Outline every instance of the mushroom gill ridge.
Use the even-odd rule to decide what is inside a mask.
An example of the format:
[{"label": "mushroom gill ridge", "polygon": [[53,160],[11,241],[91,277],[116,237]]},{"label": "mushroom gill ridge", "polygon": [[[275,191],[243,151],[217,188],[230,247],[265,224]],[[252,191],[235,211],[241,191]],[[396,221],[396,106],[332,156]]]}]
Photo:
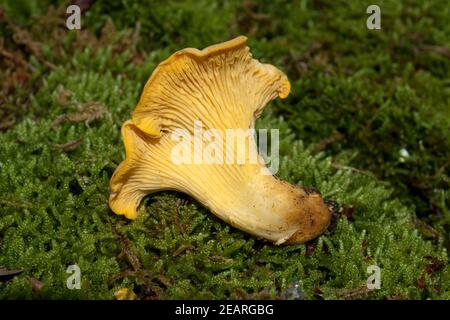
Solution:
[{"label": "mushroom gill ridge", "polygon": [[[116,214],[122,214],[131,219],[136,218],[139,204],[145,195],[162,190],[175,190],[188,194],[196,199],[222,220],[248,233],[278,243],[300,243],[310,240],[322,233],[329,224],[331,215],[320,194],[307,192],[301,188],[276,179],[268,170],[258,151],[254,137],[250,132],[266,104],[277,97],[284,98],[289,94],[290,84],[285,74],[272,65],[263,64],[252,58],[245,37],[241,37],[200,50],[189,48],[176,52],[156,68],[146,84],[131,120],[126,121],[121,128],[127,157],[115,171],[110,182],[110,207]],[[243,142],[244,148],[240,150],[236,138]],[[230,131],[232,140],[228,140]]]}]

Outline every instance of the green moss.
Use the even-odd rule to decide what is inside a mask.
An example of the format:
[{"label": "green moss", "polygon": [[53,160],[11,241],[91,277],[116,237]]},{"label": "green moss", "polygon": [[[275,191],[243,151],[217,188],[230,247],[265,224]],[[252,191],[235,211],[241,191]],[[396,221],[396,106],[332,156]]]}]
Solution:
[{"label": "green moss", "polygon": [[[332,298],[365,298],[450,299],[450,271],[447,252],[449,228],[448,152],[449,148],[449,60],[429,46],[449,46],[448,7],[438,2],[408,3],[382,2],[382,31],[370,31],[365,28],[367,2],[261,2],[257,4],[234,2],[228,4],[187,2],[165,4],[151,1],[143,4],[120,2],[109,8],[106,1],[97,1],[82,20],[87,29],[79,33],[64,31],[64,37],[43,35],[48,17],[35,20],[38,25],[31,26],[28,16],[40,13],[42,9],[12,10],[10,1],[5,13],[25,17],[16,19],[40,41],[51,48],[40,57],[23,53],[34,68],[29,82],[10,94],[3,105],[13,110],[14,126],[0,134],[0,266],[26,270],[8,282],[0,282],[0,298],[67,298],[110,299],[119,287],[131,287],[142,298],[283,298],[294,284],[299,284],[303,296],[309,299]],[[161,193],[147,197],[140,209],[139,219],[132,222],[113,214],[108,207],[108,184],[111,174],[124,157],[119,125],[130,116],[145,82],[154,67],[174,51],[187,46],[200,47],[224,40],[241,33],[247,34],[255,57],[274,64],[285,70],[293,85],[291,98],[271,104],[256,125],[262,128],[280,128],[281,167],[278,176],[290,182],[319,189],[324,197],[337,201],[344,209],[335,230],[306,245],[278,247],[255,239],[223,223],[192,199],[177,193]],[[105,109],[89,123],[69,121],[54,125],[54,119],[64,114],[82,113],[92,100]],[[74,263],[81,267],[82,290],[67,290],[67,267]],[[381,267],[381,290],[364,290],[369,264]],[[22,50],[12,41],[11,21],[1,27],[8,50]],[[426,235],[417,226],[417,216],[435,227]],[[29,275],[44,283],[42,291],[33,290],[28,280]],[[129,42],[134,28],[139,19],[142,32],[135,42]],[[80,140],[81,144],[73,150],[64,151],[61,145]],[[118,30],[103,28],[110,16]],[[400,160],[399,151],[406,148],[411,156]],[[57,67],[49,68],[44,62],[51,61]]]}]

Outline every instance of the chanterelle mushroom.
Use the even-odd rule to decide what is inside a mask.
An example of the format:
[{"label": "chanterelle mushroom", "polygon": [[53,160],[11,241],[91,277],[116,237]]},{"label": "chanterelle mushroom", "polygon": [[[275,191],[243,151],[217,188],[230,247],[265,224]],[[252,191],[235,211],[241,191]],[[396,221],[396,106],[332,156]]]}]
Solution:
[{"label": "chanterelle mushroom", "polygon": [[[227,129],[248,129],[254,127],[254,122],[268,102],[278,97],[284,98],[290,93],[290,84],[285,75],[272,65],[262,64],[252,58],[246,43],[246,38],[242,36],[229,41],[200,50],[189,48],[178,51],[158,66],[146,84],[139,102],[130,120],[123,123],[122,132],[127,157],[116,170],[111,179],[109,205],[114,212],[132,219],[137,218],[137,209],[143,197],[150,193],[165,190],[176,190],[190,195],[208,208],[221,219],[234,226],[258,237],[267,239],[277,243],[301,243],[314,238],[323,232],[329,224],[331,215],[321,196],[279,180],[267,172],[263,161],[251,162],[248,154],[257,153],[257,145],[252,137],[246,136],[246,154],[244,163],[228,162],[216,163],[211,159],[212,154],[203,155],[200,162],[177,163],[174,151],[180,143],[171,135],[178,130],[194,135],[195,125],[200,123],[202,131],[213,129],[224,136]],[[202,141],[195,148],[195,139],[185,140],[185,146],[197,156],[199,146],[206,148],[208,143],[218,143],[222,141]],[[230,154],[221,154],[228,160]]]}]

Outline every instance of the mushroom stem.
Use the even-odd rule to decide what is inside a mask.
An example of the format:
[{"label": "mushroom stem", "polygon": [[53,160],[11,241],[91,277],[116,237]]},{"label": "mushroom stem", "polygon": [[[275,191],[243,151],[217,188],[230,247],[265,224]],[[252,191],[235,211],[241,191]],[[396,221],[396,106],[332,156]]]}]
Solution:
[{"label": "mushroom stem", "polygon": [[302,243],[310,240],[321,234],[328,226],[331,216],[329,211],[319,194],[307,194],[302,188],[293,186],[270,176],[257,174],[252,176],[247,180],[239,185],[235,184],[229,191],[234,202],[223,204],[223,197],[209,193],[205,189],[195,196],[201,203],[205,203],[207,207],[219,217],[230,224],[257,237],[267,239],[279,244],[284,243]]}]

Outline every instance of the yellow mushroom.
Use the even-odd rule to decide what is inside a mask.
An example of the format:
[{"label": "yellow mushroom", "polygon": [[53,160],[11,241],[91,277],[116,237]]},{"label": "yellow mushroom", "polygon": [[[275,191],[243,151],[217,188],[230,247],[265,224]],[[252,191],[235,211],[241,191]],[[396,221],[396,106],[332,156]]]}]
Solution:
[{"label": "yellow mushroom", "polygon": [[[147,194],[164,190],[174,190],[185,193],[196,199],[222,220],[257,237],[267,239],[276,243],[303,243],[321,234],[329,225],[331,214],[320,195],[279,180],[269,172],[257,150],[257,145],[252,135],[244,135],[245,151],[240,163],[236,160],[238,140],[225,141],[230,130],[241,131],[254,128],[254,123],[267,103],[277,97],[284,98],[290,93],[290,84],[286,76],[272,65],[263,64],[252,58],[246,43],[246,37],[241,36],[232,40],[211,46],[203,50],[188,48],[175,53],[156,68],[147,83],[131,119],[122,124],[122,134],[126,151],[126,158],[115,171],[111,179],[109,205],[115,213],[124,215],[130,219],[135,219],[140,202]],[[206,138],[197,141],[198,132],[208,133]]]},{"label": "yellow mushroom", "polygon": [[123,287],[114,292],[114,295],[117,300],[135,300],[137,299],[137,295],[133,292],[135,291],[129,289],[125,287]]}]

